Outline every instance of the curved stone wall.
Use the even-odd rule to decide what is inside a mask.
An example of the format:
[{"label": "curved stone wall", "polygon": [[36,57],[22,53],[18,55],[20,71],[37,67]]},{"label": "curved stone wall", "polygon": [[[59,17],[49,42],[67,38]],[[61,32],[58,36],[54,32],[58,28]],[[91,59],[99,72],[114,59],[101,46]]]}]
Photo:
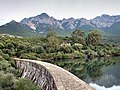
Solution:
[{"label": "curved stone wall", "polygon": [[16,61],[16,65],[19,69],[22,74],[23,79],[24,78],[28,78],[28,79],[33,81],[33,82],[44,90],[58,90],[55,83],[53,78],[49,71],[43,66],[32,62],[22,61]]},{"label": "curved stone wall", "polygon": [[45,62],[33,60],[23,59],[15,58],[16,65],[19,69],[22,74],[23,79],[24,78],[29,78],[27,79],[31,80],[44,90],[95,90],[92,88],[86,83],[74,75],[62,68],[52,64]]}]

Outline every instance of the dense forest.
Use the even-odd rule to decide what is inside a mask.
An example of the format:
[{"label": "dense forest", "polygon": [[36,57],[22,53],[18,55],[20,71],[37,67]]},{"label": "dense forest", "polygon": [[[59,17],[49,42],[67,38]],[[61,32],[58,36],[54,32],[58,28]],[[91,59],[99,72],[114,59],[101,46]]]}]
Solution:
[{"label": "dense forest", "polygon": [[[13,60],[13,58],[17,57],[18,58],[22,58],[38,60],[50,60],[54,61],[55,60],[59,61],[59,60],[79,58],[88,58],[103,57],[116,56],[120,56],[120,47],[118,43],[113,40],[115,42],[110,41],[108,37],[104,38],[97,30],[91,30],[87,35],[81,30],[77,30],[73,31],[70,37],[58,37],[56,33],[52,30],[48,30],[48,32],[46,36],[44,37],[30,38],[26,38],[18,37],[7,35],[0,35],[0,90],[39,90],[39,88],[30,81],[26,79],[21,78],[21,75],[18,69],[16,68],[15,63]],[[111,40],[114,39],[113,37]]]}]

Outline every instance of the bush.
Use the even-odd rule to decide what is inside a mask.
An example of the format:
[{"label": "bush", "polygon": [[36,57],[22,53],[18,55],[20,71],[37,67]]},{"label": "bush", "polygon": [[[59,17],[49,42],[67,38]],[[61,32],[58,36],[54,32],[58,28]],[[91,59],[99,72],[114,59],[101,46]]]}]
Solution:
[{"label": "bush", "polygon": [[5,70],[11,66],[11,65],[12,64],[8,63],[8,61],[3,60],[1,61],[0,62],[0,70],[7,71]]},{"label": "bush", "polygon": [[98,56],[97,52],[94,51],[90,49],[87,49],[86,52],[85,52],[88,57],[89,58],[93,58],[97,56]]},{"label": "bush", "polygon": [[45,51],[43,47],[41,46],[37,47],[36,48],[36,53],[40,54],[41,53],[45,53]]},{"label": "bush", "polygon": [[0,43],[0,48],[1,50],[4,46],[4,44]]},{"label": "bush", "polygon": [[2,72],[0,72],[0,87],[3,89],[0,89],[0,90],[4,89],[2,90],[15,90],[15,86],[16,88],[15,83],[15,79],[13,75],[11,74],[5,74]]},{"label": "bush", "polygon": [[105,55],[103,51],[101,49],[98,53],[99,56],[102,57]]},{"label": "bush", "polygon": [[83,45],[78,43],[76,43],[72,46],[76,51],[80,51],[83,47]]},{"label": "bush", "polygon": [[21,76],[20,75],[20,74],[19,70],[18,70],[13,67],[10,67],[6,69],[6,73],[10,73],[17,77]]},{"label": "bush", "polygon": [[20,57],[20,58],[25,59],[32,59],[36,60],[37,58],[35,54],[36,53],[23,53]]},{"label": "bush", "polygon": [[39,87],[32,83],[32,81],[22,78],[17,82],[16,86],[16,90],[40,90],[40,88]]},{"label": "bush", "polygon": [[64,52],[65,53],[72,53],[74,51],[71,45],[67,44],[63,45],[60,47],[60,50]]},{"label": "bush", "polygon": [[10,58],[8,54],[1,54],[1,55],[5,60],[9,60],[9,58]]},{"label": "bush", "polygon": [[9,49],[14,48],[14,45],[11,43],[7,43],[5,46],[5,48]]},{"label": "bush", "polygon": [[5,74],[3,73],[5,72],[0,72],[0,90],[42,90],[40,88],[33,83],[32,82],[32,81],[25,79],[22,78],[18,80],[14,77],[14,75],[9,73]]},{"label": "bush", "polygon": [[0,54],[0,61],[5,60]]}]

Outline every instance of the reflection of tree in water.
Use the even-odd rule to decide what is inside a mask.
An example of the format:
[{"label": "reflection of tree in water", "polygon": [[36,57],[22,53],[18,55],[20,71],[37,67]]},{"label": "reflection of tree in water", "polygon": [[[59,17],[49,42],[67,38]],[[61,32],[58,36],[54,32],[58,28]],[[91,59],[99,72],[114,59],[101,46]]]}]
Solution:
[{"label": "reflection of tree in water", "polygon": [[74,74],[80,78],[82,78],[82,79],[86,77],[86,71],[84,65],[81,64],[81,63],[78,63],[74,64],[70,72]]},{"label": "reflection of tree in water", "polygon": [[92,78],[93,80],[97,78],[98,77],[99,78],[102,74],[101,68],[105,65],[109,65],[113,63],[110,59],[109,61],[109,58],[95,58],[97,59],[94,59],[90,60],[88,59],[84,60],[86,59],[82,60],[65,60],[67,61],[63,60],[65,61],[53,62],[53,63],[69,71],[78,77],[82,79],[84,79],[88,76]]},{"label": "reflection of tree in water", "polygon": [[79,63],[75,63],[72,68],[70,72],[71,72],[77,76],[82,79],[85,79],[87,75],[88,75],[93,78],[95,78],[101,75],[102,75],[101,69],[102,63],[97,61],[91,60],[93,61],[89,60],[91,61]]},{"label": "reflection of tree in water", "polygon": [[103,62],[97,61],[91,61],[87,63],[85,63],[85,68],[87,72],[86,72],[91,78],[95,78],[101,76],[102,74],[101,68],[103,64],[101,63]]}]

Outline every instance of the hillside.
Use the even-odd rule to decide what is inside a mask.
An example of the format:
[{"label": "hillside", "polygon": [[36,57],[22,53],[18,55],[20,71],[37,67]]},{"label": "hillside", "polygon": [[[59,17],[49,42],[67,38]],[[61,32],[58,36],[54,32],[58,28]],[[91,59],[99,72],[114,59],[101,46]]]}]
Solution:
[{"label": "hillside", "polygon": [[32,30],[34,29],[32,29],[26,25],[21,24],[15,21],[11,21],[11,22],[6,24],[2,26],[0,26],[0,33],[3,34],[8,34],[17,36],[28,37],[33,37],[39,34],[37,34],[37,33]]},{"label": "hillside", "polygon": [[120,22],[117,22],[113,24],[108,28],[104,30],[104,31],[110,35],[115,36],[119,36],[120,34]]}]

